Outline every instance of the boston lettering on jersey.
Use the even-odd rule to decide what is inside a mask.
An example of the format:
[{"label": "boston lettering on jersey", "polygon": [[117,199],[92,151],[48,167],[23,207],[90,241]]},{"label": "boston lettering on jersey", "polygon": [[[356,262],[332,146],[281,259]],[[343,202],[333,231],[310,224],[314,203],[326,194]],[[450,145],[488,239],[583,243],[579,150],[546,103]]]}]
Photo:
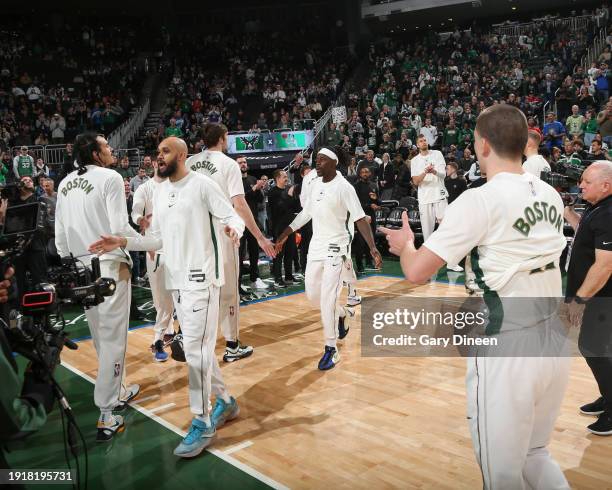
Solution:
[{"label": "boston lettering on jersey", "polygon": [[203,161],[198,161],[191,165],[191,170],[196,171],[202,169],[207,171],[212,175],[218,171],[214,164],[209,161],[205,160]]},{"label": "boston lettering on jersey", "polygon": [[519,218],[514,222],[513,227],[515,229],[525,236],[528,236],[533,226],[537,223],[543,221],[547,221],[555,227],[560,232],[562,231],[563,223],[563,218],[562,213],[559,212],[555,206],[543,201],[534,202],[533,206],[527,206],[524,210],[524,217]]},{"label": "boston lettering on jersey", "polygon": [[87,195],[94,189],[93,185],[88,182],[88,180],[81,177],[71,180],[67,181],[61,190],[62,195],[66,196],[68,192],[74,189],[82,189]]}]

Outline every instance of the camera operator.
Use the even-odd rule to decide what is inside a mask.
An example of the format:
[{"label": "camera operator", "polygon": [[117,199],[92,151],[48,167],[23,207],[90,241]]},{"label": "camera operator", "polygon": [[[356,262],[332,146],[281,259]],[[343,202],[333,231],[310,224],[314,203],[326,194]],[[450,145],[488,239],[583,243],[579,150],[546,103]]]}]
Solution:
[{"label": "camera operator", "polygon": [[[73,149],[78,169],[68,174],[58,187],[58,197],[56,209],[56,247],[61,258],[71,255],[79,257],[88,267],[92,257],[88,251],[88,245],[103,235],[115,234],[131,237],[141,236],[129,225],[123,179],[119,173],[107,168],[113,161],[112,149],[105,138],[91,131],[77,136]],[[125,388],[125,361],[131,294],[130,255],[121,248],[100,256],[101,276],[113,279],[116,283],[115,294],[107,298],[99,305],[85,310],[99,363],[94,393],[94,402],[101,412],[98,422],[97,441],[108,441],[124,427],[123,417],[113,414],[113,410],[124,408],[126,403],[138,394],[140,388],[137,384]]]},{"label": "camera operator", "polygon": [[[0,417],[2,421],[0,425],[0,468],[4,469],[9,467],[4,454],[4,444],[9,441],[24,437],[41,428],[46,422],[47,414],[52,408],[54,399],[51,384],[35,379],[31,372],[26,373],[24,383],[20,380],[17,370],[17,366],[13,358],[12,350],[5,336],[2,328],[0,328],[0,379],[2,379],[2,390],[0,390]],[[0,286],[0,303],[6,303],[8,299],[8,291],[10,287],[10,279],[13,274],[13,269],[9,267]]]},{"label": "camera operator", "polygon": [[[21,255],[13,260],[17,270],[16,276],[19,298],[21,298],[28,289],[26,285],[26,271],[30,272],[31,286],[34,286],[43,282],[47,282],[46,241],[44,231],[37,231],[34,235],[30,243]],[[13,206],[36,203],[40,202],[35,193],[34,183],[32,177],[28,176],[24,176],[20,178],[18,189],[18,194],[9,201],[9,206]],[[43,214],[46,214],[46,210],[43,210]]]}]

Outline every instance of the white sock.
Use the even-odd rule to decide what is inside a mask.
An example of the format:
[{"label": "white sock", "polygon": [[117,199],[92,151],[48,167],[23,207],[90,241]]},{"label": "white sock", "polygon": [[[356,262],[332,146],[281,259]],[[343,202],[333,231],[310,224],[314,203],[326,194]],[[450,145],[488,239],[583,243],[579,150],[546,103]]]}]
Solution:
[{"label": "white sock", "polygon": [[228,404],[232,401],[231,400],[229,393],[227,391],[223,391],[223,392],[217,395],[220,398],[226,403]]},{"label": "white sock", "polygon": [[351,284],[353,283],[349,283],[348,286],[348,296],[351,297],[357,296],[357,293],[356,288]]},{"label": "white sock", "polygon": [[203,422],[210,428],[211,422],[209,414],[203,414],[201,415],[196,415],[196,417],[195,418]]}]

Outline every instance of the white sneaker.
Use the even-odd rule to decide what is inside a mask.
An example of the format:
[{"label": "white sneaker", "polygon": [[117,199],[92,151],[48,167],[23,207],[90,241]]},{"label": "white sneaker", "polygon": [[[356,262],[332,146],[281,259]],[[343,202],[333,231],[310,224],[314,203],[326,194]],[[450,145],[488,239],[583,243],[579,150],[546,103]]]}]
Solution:
[{"label": "white sneaker", "polygon": [[257,278],[256,281],[255,281],[251,283],[251,287],[254,289],[261,290],[267,290],[269,287],[265,282],[260,279],[262,278]]},{"label": "white sneaker", "polygon": [[465,270],[459,265],[453,266],[447,265],[447,269],[456,272],[462,272]]},{"label": "white sneaker", "polygon": [[346,305],[350,307],[353,307],[358,305],[361,304],[362,300],[361,296],[357,295],[353,296],[351,296],[347,297],[347,301]]}]

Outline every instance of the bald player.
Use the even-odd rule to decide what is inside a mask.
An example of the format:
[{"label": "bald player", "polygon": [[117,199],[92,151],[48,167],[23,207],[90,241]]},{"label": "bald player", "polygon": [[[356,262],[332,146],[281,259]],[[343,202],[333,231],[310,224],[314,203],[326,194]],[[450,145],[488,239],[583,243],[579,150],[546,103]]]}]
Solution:
[{"label": "bald player", "polygon": [[331,370],[340,360],[336,342],[348,335],[347,310],[338,303],[338,295],[346,278],[353,275],[353,271],[350,256],[350,247],[354,232],[353,222],[366,241],[377,268],[382,266],[382,258],[375,245],[373,235],[353,186],[336,172],[340,157],[345,163],[346,155],[342,153],[338,154],[328,148],[322,148],[318,153],[316,159],[316,172],[320,178],[313,181],[310,197],[302,210],[290,225],[279,236],[276,244],[277,252],[281,250],[289,235],[312,220],[313,234],[309,248],[305,278],[306,295],[312,303],[320,308],[325,341],[324,353],[317,366],[321,370]]},{"label": "bald player", "polygon": [[[115,233],[138,238],[138,233],[129,225],[123,179],[117,172],[107,167],[113,163],[112,149],[105,138],[92,132],[77,135],[74,147],[74,157],[78,168],[67,175],[59,184],[55,221],[55,242],[59,257],[75,256],[88,266],[92,260],[87,246],[102,235]],[[122,248],[100,255],[100,269],[102,277],[114,278],[116,285],[115,293],[96,306],[84,310],[93,340],[98,362],[98,371],[95,384],[94,402],[100,411],[97,427],[97,442],[109,441],[124,428],[123,417],[112,412],[124,408],[126,403],[136,396],[141,388],[137,384],[125,387],[125,363],[131,294],[130,256]]]},{"label": "bald player", "polygon": [[526,158],[525,162],[523,164],[523,170],[541,179],[542,172],[551,172],[551,167],[544,157],[540,155],[538,151],[541,141],[541,137],[539,133],[535,131],[529,131],[527,143],[524,150],[524,154]]},{"label": "bald player", "polygon": [[[238,214],[245,223],[246,227],[256,239],[259,246],[268,256],[275,257],[274,245],[263,234],[259,228],[245,198],[241,171],[237,162],[223,153],[227,148],[227,128],[221,124],[212,123],[206,125],[204,129],[204,143],[208,149],[187,159],[186,164],[188,168],[209,177],[217,183]],[[219,319],[222,331],[226,341],[226,351],[222,359],[226,362],[232,362],[250,356],[253,352],[253,347],[241,344],[239,340],[239,293],[240,273],[239,252],[228,239],[222,236],[220,244],[224,252],[224,261],[223,265],[226,281],[221,290]]]},{"label": "bald player", "polygon": [[[566,243],[563,233],[563,204],[559,195],[551,186],[523,170],[521,164],[523,150],[527,142],[527,122],[523,113],[511,105],[495,105],[483,111],[478,117],[475,132],[475,149],[480,163],[487,176],[487,183],[477,189],[469,189],[452,203],[439,227],[418,250],[405,212],[401,230],[380,229],[387,235],[391,252],[399,255],[404,273],[411,282],[424,283],[445,263],[455,263],[469,253],[478,284],[484,291],[484,298],[501,304],[504,298],[534,298],[534,312],[518,321],[509,315],[502,317],[502,322],[489,322],[485,335],[502,342],[521,340],[527,345],[537,342],[545,349],[556,349],[555,338],[547,333],[554,325],[555,314],[540,307],[549,303],[535,298],[561,298],[562,286],[559,260]],[[474,357],[469,357],[466,382],[469,425],[476,456],[482,471],[485,489],[510,489],[529,488],[564,489],[569,487],[563,473],[547,449],[567,384],[571,358],[557,355],[536,357],[487,356],[487,349],[479,347]]]},{"label": "bald player", "polygon": [[[171,292],[165,287],[165,258],[161,249],[154,252],[146,253],[146,263],[153,302],[156,312],[156,319],[154,327],[154,337],[152,347],[153,357],[156,362],[165,362],[169,356],[164,350],[164,335],[174,335],[174,321],[173,317],[174,307]],[[133,222],[139,225],[141,233],[146,234],[146,228],[150,222],[153,206],[153,197],[156,187],[166,179],[159,176],[157,161],[153,161],[154,176],[138,187],[133,197],[132,211],[131,216]]]},{"label": "bald player", "polygon": [[[160,177],[168,179],[158,185],[153,201],[152,222],[147,236],[129,237],[106,235],[100,240],[90,245],[90,252],[107,253],[120,247],[130,250],[159,250],[163,246],[166,257],[166,287],[172,291],[174,303],[183,334],[185,354],[189,373],[189,404],[194,417],[187,435],[175,450],[174,455],[187,458],[196,456],[213,441],[216,432],[225,422],[238,416],[239,409],[235,399],[230,396],[225,386],[214,350],[216,341],[220,288],[223,284],[222,249],[217,246],[219,229],[238,247],[245,224],[235,212],[216,183],[207,177],[191,171],[185,166],[187,147],[182,140],[171,136],[159,144],[158,171]],[[217,396],[212,414],[209,409],[211,393]],[[217,218],[222,225],[218,228],[212,219]]]}]

